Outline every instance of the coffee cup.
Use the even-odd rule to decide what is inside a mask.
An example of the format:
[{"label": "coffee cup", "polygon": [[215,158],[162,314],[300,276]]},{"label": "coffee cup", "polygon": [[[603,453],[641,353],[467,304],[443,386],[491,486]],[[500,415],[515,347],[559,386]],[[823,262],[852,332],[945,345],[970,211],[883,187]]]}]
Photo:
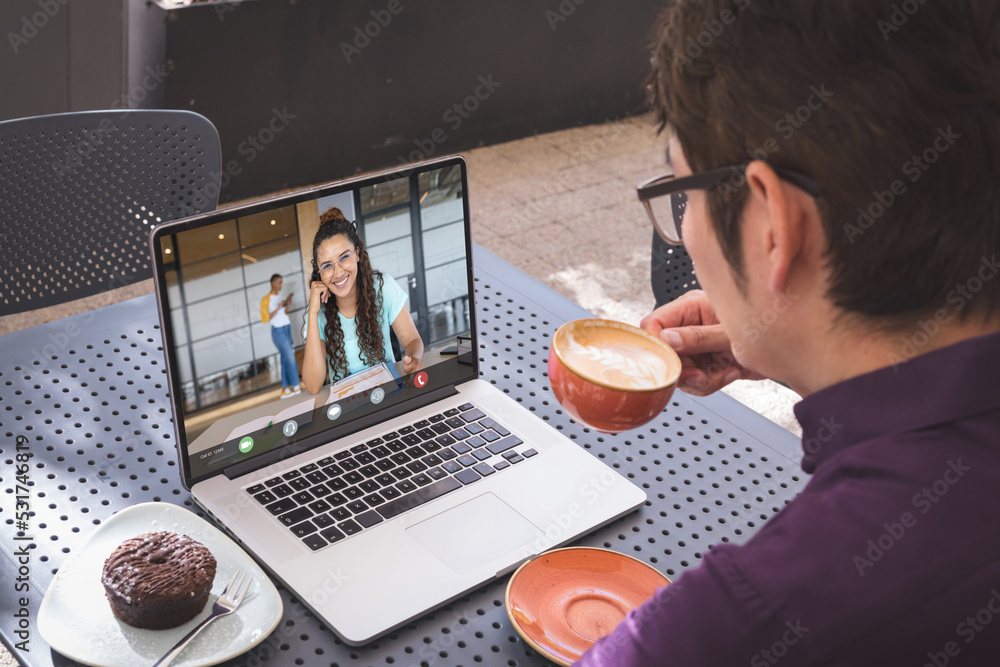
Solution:
[{"label": "coffee cup", "polygon": [[674,392],[681,370],[681,361],[673,349],[653,335],[631,325],[603,319],[583,319],[569,322],[559,327],[552,339],[548,363],[549,380],[555,397],[566,411],[579,423],[602,432],[615,433],[638,427],[651,421],[665,408]]}]

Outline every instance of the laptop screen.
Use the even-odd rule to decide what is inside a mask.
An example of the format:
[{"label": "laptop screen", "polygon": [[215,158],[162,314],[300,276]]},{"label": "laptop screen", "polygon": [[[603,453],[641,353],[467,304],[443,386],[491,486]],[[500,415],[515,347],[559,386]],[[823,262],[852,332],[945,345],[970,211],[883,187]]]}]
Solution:
[{"label": "laptop screen", "polygon": [[465,162],[453,157],[395,172],[325,186],[158,227],[153,233],[158,297],[185,480],[192,482],[277,450],[309,448],[379,421],[379,416],[409,400],[476,377],[472,338],[470,249]]}]

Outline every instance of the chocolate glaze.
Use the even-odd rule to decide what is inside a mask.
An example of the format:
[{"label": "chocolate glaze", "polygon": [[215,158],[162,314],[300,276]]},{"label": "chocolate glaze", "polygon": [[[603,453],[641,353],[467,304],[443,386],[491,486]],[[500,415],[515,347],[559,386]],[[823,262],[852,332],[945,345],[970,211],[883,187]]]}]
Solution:
[{"label": "chocolate glaze", "polygon": [[216,574],[216,560],[203,545],[187,536],[162,531],[140,535],[122,543],[105,562],[102,574],[102,582],[115,615],[126,623],[145,628],[163,628],[176,626],[195,616],[204,606]]}]

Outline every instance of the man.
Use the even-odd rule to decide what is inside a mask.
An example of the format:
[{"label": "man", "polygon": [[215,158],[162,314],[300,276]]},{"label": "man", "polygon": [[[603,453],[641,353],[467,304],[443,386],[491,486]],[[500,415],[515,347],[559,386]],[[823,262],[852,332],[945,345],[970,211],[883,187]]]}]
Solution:
[{"label": "man", "polygon": [[280,357],[282,389],[280,398],[287,398],[300,393],[299,375],[294,353],[290,322],[287,312],[287,308],[293,298],[291,292],[284,300],[280,295],[284,280],[280,274],[274,274],[271,278],[271,291],[263,299],[261,305],[262,321],[271,325],[271,334],[272,340],[279,352]]},{"label": "man", "polygon": [[985,0],[842,0],[673,0],[658,25],[650,83],[654,106],[669,135],[668,152],[675,176],[643,189],[663,240],[685,244],[704,292],[691,293],[647,316],[642,325],[674,345],[684,362],[682,389],[704,395],[739,377],[770,377],[785,382],[805,397],[794,409],[803,429],[803,470],[813,475],[804,490],[743,545],[717,544],[699,562],[630,616],[579,661],[584,666],[684,665],[995,665],[1000,661],[1000,329],[1000,194],[1000,4]]}]

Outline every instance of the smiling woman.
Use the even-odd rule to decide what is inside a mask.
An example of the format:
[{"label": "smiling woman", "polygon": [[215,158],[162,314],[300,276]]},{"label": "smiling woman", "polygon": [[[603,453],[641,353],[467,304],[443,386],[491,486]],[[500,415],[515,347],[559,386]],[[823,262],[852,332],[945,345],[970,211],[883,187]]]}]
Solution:
[{"label": "smiling woman", "polygon": [[318,393],[324,384],[342,379],[348,375],[383,362],[393,363],[394,359],[390,338],[390,326],[404,348],[403,371],[409,375],[422,367],[423,343],[405,303],[406,296],[395,280],[372,267],[365,244],[358,233],[356,224],[347,220],[339,209],[331,208],[322,214],[313,245],[313,261],[308,310],[302,333],[306,343],[302,378],[310,393]]}]

